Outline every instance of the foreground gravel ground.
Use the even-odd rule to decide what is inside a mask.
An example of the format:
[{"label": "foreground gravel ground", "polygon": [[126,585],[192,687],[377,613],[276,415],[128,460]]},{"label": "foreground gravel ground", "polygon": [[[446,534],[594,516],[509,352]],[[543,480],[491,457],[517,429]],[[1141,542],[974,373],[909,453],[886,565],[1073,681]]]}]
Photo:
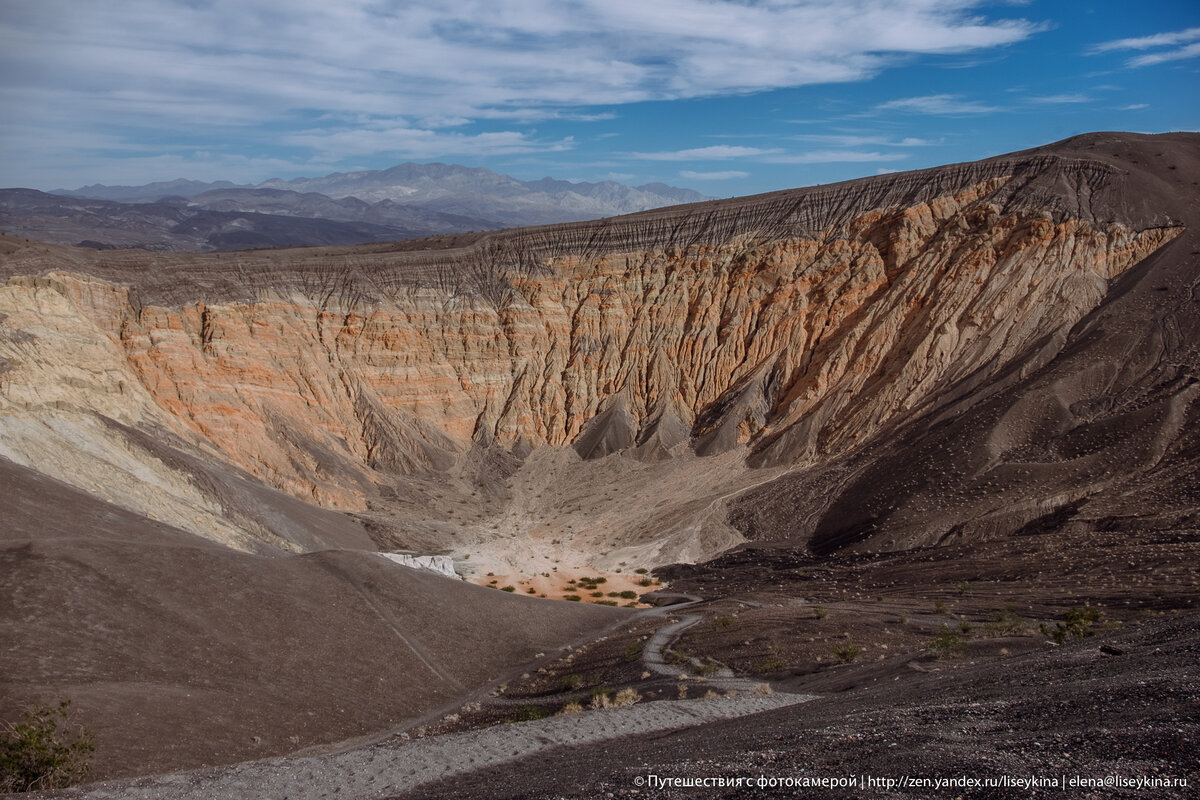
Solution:
[{"label": "foreground gravel ground", "polygon": [[[720,797],[887,798],[1195,798],[1200,779],[1200,614],[1186,613],[1023,655],[975,664],[947,662],[937,671],[896,678],[763,714],[663,734],[631,736],[585,747],[565,748],[413,788],[395,798],[568,798],[630,796],[662,798]],[[914,779],[1002,779],[1041,780],[1042,784],[1023,788],[915,785]],[[1095,788],[1050,785],[1074,778],[1104,781],[1156,779],[1159,785],[1148,788],[1118,785]],[[752,786],[672,786],[651,779],[751,778]],[[777,785],[795,778],[858,779],[856,786],[826,789]],[[909,780],[909,786],[864,785],[867,778]],[[1166,779],[1186,779],[1188,786],[1168,786]],[[777,786],[757,786],[759,777]]]},{"label": "foreground gravel ground", "polygon": [[56,796],[99,800],[189,800],[241,800],[245,798],[378,798],[417,788],[443,778],[520,759],[536,759],[552,749],[600,743],[631,736],[653,735],[791,706],[811,699],[810,695],[782,694],[746,694],[718,698],[646,704],[575,714],[531,722],[498,725],[476,731],[412,740],[395,738],[373,746],[315,757],[277,758],[228,767],[101,784],[61,793]]}]

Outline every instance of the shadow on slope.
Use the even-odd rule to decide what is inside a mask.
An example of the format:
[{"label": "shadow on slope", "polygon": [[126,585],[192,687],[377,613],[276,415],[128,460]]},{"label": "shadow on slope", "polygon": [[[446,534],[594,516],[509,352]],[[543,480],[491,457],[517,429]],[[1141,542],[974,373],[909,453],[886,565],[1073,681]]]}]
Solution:
[{"label": "shadow on slope", "polygon": [[96,779],[238,761],[362,736],[446,705],[499,678],[515,665],[623,618],[616,609],[537,601],[496,592],[398,566],[365,551],[327,551],[291,557],[254,556],[233,551],[94,499],[71,487],[8,462],[0,460],[0,494],[9,499],[0,536],[0,635],[7,644],[0,654],[0,707],[6,720],[25,702],[71,698],[77,721],[96,732]]}]

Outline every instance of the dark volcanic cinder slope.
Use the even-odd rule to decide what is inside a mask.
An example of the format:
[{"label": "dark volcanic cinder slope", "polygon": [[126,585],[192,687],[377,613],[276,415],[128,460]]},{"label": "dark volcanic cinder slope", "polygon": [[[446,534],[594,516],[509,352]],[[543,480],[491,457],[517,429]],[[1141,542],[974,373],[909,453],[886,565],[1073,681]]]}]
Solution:
[{"label": "dark volcanic cinder slope", "polygon": [[[387,800],[580,797],[645,794],[675,800],[703,798],[747,799],[765,797],[822,798],[970,797],[991,800],[1067,797],[1174,798],[1193,798],[1199,694],[1186,677],[1200,654],[1200,636],[1194,614],[1184,619],[1155,622],[1137,630],[1105,637],[1105,645],[1123,656],[1105,655],[1094,643],[997,662],[966,665],[954,671],[917,672],[908,670],[853,691],[830,695],[802,705],[674,733],[639,736],[595,746],[567,748],[391,794]],[[1005,778],[1030,782],[1023,786],[999,784]],[[1104,786],[1113,777],[1136,783]],[[1069,780],[1098,782],[1066,787]],[[820,779],[838,782],[821,789]],[[984,778],[998,782],[985,788]]]},{"label": "dark volcanic cinder slope", "polygon": [[[737,524],[754,538],[806,542],[819,554],[845,547],[899,549],[1022,532],[1051,531],[1074,521],[1085,526],[1191,526],[1200,498],[1197,470],[1197,377],[1200,373],[1200,297],[1196,288],[1200,267],[1200,157],[1193,136],[1131,138],[1115,134],[1092,136],[1054,146],[1055,151],[1074,158],[1097,157],[1121,171],[1122,190],[1090,196],[1093,216],[1171,219],[1186,231],[1119,279],[1098,308],[1075,324],[1026,341],[1024,352],[1000,369],[975,369],[893,421],[885,435],[810,471],[745,495],[734,513]],[[1059,206],[1079,195],[1052,183],[1029,200]],[[809,511],[798,524],[791,511],[798,504]]]}]

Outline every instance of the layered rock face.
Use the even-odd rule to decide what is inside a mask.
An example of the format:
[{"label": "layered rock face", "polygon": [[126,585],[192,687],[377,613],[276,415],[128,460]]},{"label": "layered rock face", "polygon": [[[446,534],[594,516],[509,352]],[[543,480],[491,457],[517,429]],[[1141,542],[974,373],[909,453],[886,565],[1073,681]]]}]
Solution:
[{"label": "layered rock face", "polygon": [[[691,449],[703,456],[745,448],[753,465],[807,467],[860,446],[958,385],[983,385],[1013,368],[1028,369],[1056,353],[1069,329],[1100,303],[1112,280],[1180,234],[1180,220],[1122,200],[1133,189],[1125,172],[1102,161],[1040,154],[587,223],[497,233],[458,250],[328,250],[181,258],[95,253],[56,266],[55,253],[20,247],[6,259],[0,343],[0,401],[9,424],[48,413],[97,413],[133,426],[154,425],[239,467],[278,490],[332,509],[367,510],[402,477],[459,476],[470,452],[525,453],[531,447],[572,445],[585,460],[621,451],[654,462]],[[7,455],[69,479],[69,470],[32,454],[60,432],[6,436]],[[203,517],[202,498],[187,501]]]}]

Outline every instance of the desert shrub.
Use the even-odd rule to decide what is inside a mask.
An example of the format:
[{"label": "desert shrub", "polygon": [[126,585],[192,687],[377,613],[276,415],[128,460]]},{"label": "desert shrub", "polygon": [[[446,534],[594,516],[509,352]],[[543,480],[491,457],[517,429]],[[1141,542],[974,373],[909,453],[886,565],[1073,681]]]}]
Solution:
[{"label": "desert shrub", "polygon": [[1024,631],[1023,621],[1013,608],[1009,607],[998,613],[995,619],[984,626],[985,635],[996,636],[1018,634]]},{"label": "desert shrub", "polygon": [[818,605],[813,607],[813,612],[816,619],[824,619],[827,615],[827,610],[824,606]]},{"label": "desert shrub", "polygon": [[682,665],[688,663],[691,658],[690,652],[683,648],[672,648],[666,650],[663,655],[666,662],[675,665]]},{"label": "desert shrub", "polygon": [[508,592],[515,592],[516,590],[514,586],[510,585],[505,585],[507,586],[501,587],[501,591]]},{"label": "desert shrub", "polygon": [[620,592],[619,596],[624,599],[631,600],[635,600],[638,596],[638,592],[631,590],[626,590],[621,592]]},{"label": "desert shrub", "polygon": [[95,749],[93,734],[82,726],[72,730],[67,724],[69,701],[61,701],[57,706],[41,705],[26,710],[21,721],[0,725],[0,792],[20,792],[62,788],[81,782],[91,773],[90,758]]},{"label": "desert shrub", "polygon": [[776,672],[785,668],[787,664],[783,659],[776,655],[772,655],[763,659],[757,664],[755,668],[757,672]]},{"label": "desert shrub", "polygon": [[572,691],[578,689],[582,685],[583,681],[582,677],[576,674],[571,674],[560,678],[559,685],[563,691]]},{"label": "desert shrub", "polygon": [[550,712],[541,706],[537,705],[526,705],[517,708],[512,721],[517,722],[541,720],[550,716]]},{"label": "desert shrub", "polygon": [[940,614],[944,614],[947,612],[947,608],[946,604],[943,599],[937,598],[934,602],[934,612]]},{"label": "desert shrub", "polygon": [[564,715],[582,712],[584,710],[581,704],[573,701],[568,703],[560,710],[559,715]]},{"label": "desert shrub", "polygon": [[526,591],[527,591],[527,594],[537,594],[537,590],[533,587],[529,587]]},{"label": "desert shrub", "polygon": [[632,662],[637,660],[640,656],[643,649],[643,645],[641,641],[633,641],[628,644],[625,649],[624,658],[626,662]]},{"label": "desert shrub", "polygon": [[1088,605],[1079,608],[1071,609],[1064,613],[1062,621],[1056,624],[1053,630],[1043,623],[1040,627],[1042,633],[1050,637],[1057,643],[1061,644],[1070,638],[1085,638],[1094,635],[1093,626],[1102,621],[1104,615],[1098,608]]},{"label": "desert shrub", "polygon": [[929,642],[929,648],[940,658],[960,654],[965,650],[965,645],[960,635],[950,629],[948,625],[942,624],[938,634]]},{"label": "desert shrub", "polygon": [[769,695],[773,693],[770,685],[765,683],[759,683],[754,686],[753,689],[754,694],[761,695]]},{"label": "desert shrub", "polygon": [[734,619],[731,615],[725,614],[726,615],[721,615],[714,618],[712,623],[714,628],[721,629],[726,629],[732,626]]},{"label": "desert shrub", "polygon": [[694,671],[699,675],[703,677],[711,676],[721,670],[721,665],[710,660],[706,660],[698,666],[694,667]]},{"label": "desert shrub", "polygon": [[612,706],[617,707],[632,705],[641,700],[642,696],[632,687],[627,687],[618,691],[612,699]]},{"label": "desert shrub", "polygon": [[582,599],[580,595],[571,594],[564,597],[565,600],[575,602],[580,602]]},{"label": "desert shrub", "polygon": [[645,568],[636,568],[635,573],[640,575],[644,575],[648,573],[648,570]]},{"label": "desert shrub", "polygon": [[847,643],[836,647],[833,651],[833,655],[842,663],[851,663],[857,659],[864,649],[851,643]]}]

